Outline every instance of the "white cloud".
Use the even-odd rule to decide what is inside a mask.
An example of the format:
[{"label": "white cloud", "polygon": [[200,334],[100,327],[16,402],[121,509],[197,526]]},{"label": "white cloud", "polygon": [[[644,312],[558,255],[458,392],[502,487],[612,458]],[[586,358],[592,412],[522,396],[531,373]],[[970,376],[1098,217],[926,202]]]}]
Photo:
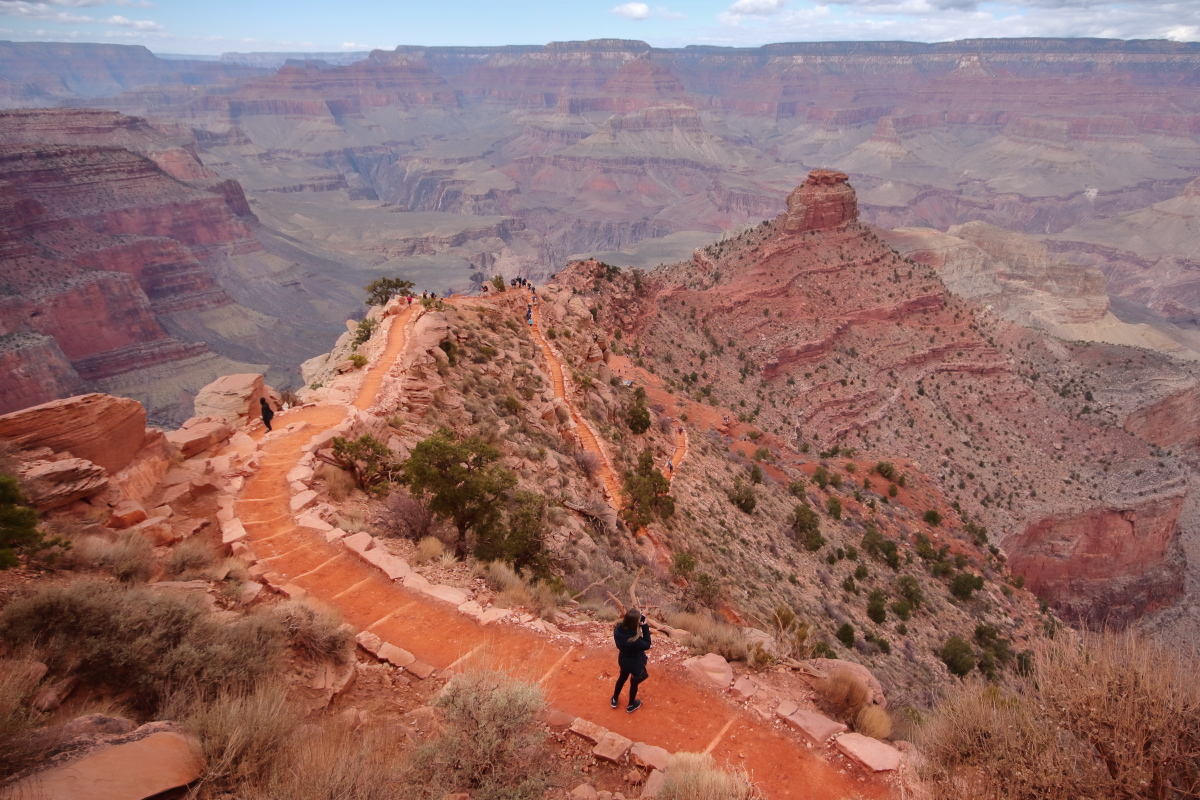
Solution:
[{"label": "white cloud", "polygon": [[10,16],[31,19],[43,19],[68,24],[84,24],[102,22],[121,25],[156,24],[145,21],[134,22],[119,16],[112,17],[107,20],[100,20],[92,17],[59,10],[65,8],[75,9],[107,5],[150,7],[150,2],[128,0],[0,0],[0,16]]},{"label": "white cloud", "polygon": [[611,9],[611,13],[624,17],[631,20],[644,20],[649,18],[651,14],[650,8],[646,3],[636,2],[629,2],[617,6]]},{"label": "white cloud", "polygon": [[116,25],[142,31],[159,31],[164,30],[164,26],[158,23],[148,20],[131,20],[119,15],[115,15],[103,20],[107,24]]},{"label": "white cloud", "polygon": [[786,4],[786,0],[738,0],[725,12],[732,15],[744,15],[767,16],[773,15],[782,11]]}]

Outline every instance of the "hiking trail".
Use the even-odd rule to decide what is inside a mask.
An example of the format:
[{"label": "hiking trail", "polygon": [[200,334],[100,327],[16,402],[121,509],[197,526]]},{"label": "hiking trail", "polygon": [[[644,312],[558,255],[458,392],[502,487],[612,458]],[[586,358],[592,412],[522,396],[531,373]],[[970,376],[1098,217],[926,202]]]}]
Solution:
[{"label": "hiking trail", "polygon": [[[651,678],[643,692],[644,707],[634,715],[610,708],[608,701],[617,672],[614,648],[563,643],[522,627],[499,623],[485,626],[448,604],[406,588],[364,562],[340,540],[329,541],[318,531],[296,525],[287,473],[298,465],[312,439],[341,423],[348,414],[340,405],[316,405],[279,412],[276,433],[265,439],[261,428],[252,435],[261,442],[258,470],[248,478],[233,507],[256,557],[283,580],[339,610],[348,623],[406,649],[423,662],[441,671],[459,669],[471,659],[541,685],[551,706],[599,724],[630,739],[677,751],[710,751],[719,763],[748,769],[755,781],[771,800],[839,800],[850,797],[887,798],[892,793],[885,781],[853,771],[843,772],[814,755],[794,734],[783,734],[755,714],[727,702],[716,690],[702,686],[680,665],[650,661]],[[386,350],[368,369],[353,407],[369,408],[384,379],[408,345],[405,329],[417,310],[410,306],[392,321]],[[550,351],[556,391],[566,392],[561,364]],[[579,428],[581,437],[605,455],[586,421]],[[613,499],[621,497],[615,475],[608,467]]]}]

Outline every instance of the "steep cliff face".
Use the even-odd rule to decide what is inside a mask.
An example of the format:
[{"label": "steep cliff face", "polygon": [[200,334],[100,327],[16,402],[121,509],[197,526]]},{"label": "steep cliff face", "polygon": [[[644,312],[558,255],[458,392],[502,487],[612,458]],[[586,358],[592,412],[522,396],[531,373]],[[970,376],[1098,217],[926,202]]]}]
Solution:
[{"label": "steep cliff face", "polygon": [[[639,357],[672,388],[737,411],[738,419],[809,459],[822,450],[820,463],[832,469],[843,457],[870,464],[895,459],[946,494],[951,509],[916,488],[902,503],[937,509],[949,521],[920,533],[948,543],[971,525],[983,525],[1008,556],[1011,566],[1066,615],[1125,622],[1177,600],[1184,589],[1178,517],[1187,493],[1187,465],[1119,427],[1135,401],[1128,397],[1107,404],[1103,363],[1146,356],[1117,346],[1069,344],[1011,324],[948,291],[932,269],[902,258],[856,218],[856,195],[843,173],[815,172],[789,196],[788,211],[773,220],[694,252],[693,261],[652,271],[644,280],[640,297],[606,293],[604,281],[577,285],[600,293],[600,300],[589,302],[605,325],[625,332]],[[1182,378],[1169,364],[1147,365],[1162,377]],[[876,501],[876,524],[891,531],[886,508]],[[918,533],[909,526],[892,531],[902,537]],[[706,413],[698,403],[688,413]]]},{"label": "steep cliff face", "polygon": [[[0,336],[12,338],[4,358],[14,369],[0,391],[0,408],[9,411],[93,386],[121,390],[145,402],[155,420],[168,421],[186,412],[191,393],[222,372],[262,368],[262,362],[284,364],[323,345],[321,340],[288,339],[308,326],[319,328],[319,319],[280,324],[234,302],[221,280],[239,268],[269,268],[279,259],[264,251],[256,221],[239,186],[206,169],[195,157],[195,141],[174,138],[139,120],[108,112],[82,111],[0,112],[0,209]],[[44,353],[49,359],[43,366],[19,363]],[[244,292],[244,273],[233,289]]]}]

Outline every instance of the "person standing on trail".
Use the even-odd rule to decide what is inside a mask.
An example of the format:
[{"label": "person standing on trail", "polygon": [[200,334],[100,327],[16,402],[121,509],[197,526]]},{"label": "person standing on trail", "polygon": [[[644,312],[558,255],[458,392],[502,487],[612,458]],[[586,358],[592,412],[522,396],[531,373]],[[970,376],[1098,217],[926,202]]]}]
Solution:
[{"label": "person standing on trail", "polygon": [[[611,701],[611,708],[618,708],[619,697],[627,679],[630,683],[629,702],[626,709],[628,714],[640,709],[642,703],[637,697],[639,685],[649,677],[647,670],[647,652],[651,646],[651,637],[650,630],[646,617],[635,608],[629,608],[623,618],[614,628],[614,638],[618,653],[618,664],[620,672]],[[640,636],[638,630],[640,624]]]},{"label": "person standing on trail", "polygon": [[272,432],[272,427],[271,422],[274,416],[274,412],[265,397],[260,397],[261,416],[266,428],[268,432]]}]

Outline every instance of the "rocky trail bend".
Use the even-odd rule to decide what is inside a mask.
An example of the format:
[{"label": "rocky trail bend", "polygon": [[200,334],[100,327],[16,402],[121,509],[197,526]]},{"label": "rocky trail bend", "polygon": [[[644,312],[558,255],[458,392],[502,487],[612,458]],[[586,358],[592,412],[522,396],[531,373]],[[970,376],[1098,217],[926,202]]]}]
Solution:
[{"label": "rocky trail bend", "polygon": [[[340,542],[328,542],[314,530],[297,527],[291,513],[287,474],[298,462],[311,438],[344,420],[346,410],[337,406],[313,406],[281,412],[278,424],[307,423],[301,430],[280,431],[265,441],[258,471],[248,478],[235,507],[257,556],[275,572],[316,599],[336,607],[352,627],[373,632],[439,670],[457,669],[473,659],[541,684],[552,707],[589,720],[636,741],[642,741],[673,751],[710,751],[720,763],[747,768],[766,795],[774,800],[831,800],[854,797],[884,798],[892,795],[886,783],[842,772],[814,755],[795,738],[773,729],[768,722],[729,703],[715,690],[702,687],[679,665],[656,664],[651,650],[650,679],[642,693],[644,708],[632,716],[609,707],[608,700],[617,671],[612,647],[571,646],[520,627],[499,623],[485,627],[450,605],[404,588],[357,558]],[[415,310],[406,309],[392,324],[386,351],[368,371],[354,406],[368,408],[386,375],[406,346],[405,329]],[[548,361],[554,371],[556,391],[567,400],[561,364],[551,351]],[[581,424],[581,437],[591,431]]]}]

